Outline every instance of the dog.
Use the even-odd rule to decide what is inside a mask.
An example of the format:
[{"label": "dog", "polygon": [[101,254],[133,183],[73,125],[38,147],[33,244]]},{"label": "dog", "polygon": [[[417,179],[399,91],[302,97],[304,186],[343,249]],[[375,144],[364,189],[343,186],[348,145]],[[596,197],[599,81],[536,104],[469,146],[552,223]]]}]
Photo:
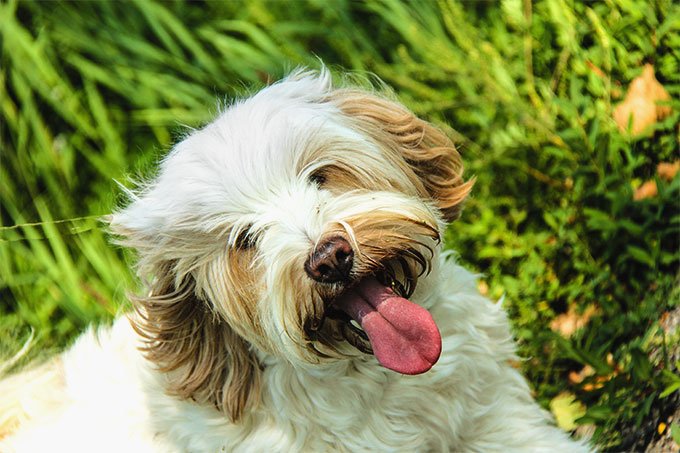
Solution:
[{"label": "dog", "polygon": [[117,242],[138,252],[137,272],[146,289],[132,300],[135,311],[107,328],[88,331],[58,358],[0,382],[0,451],[194,452],[525,451],[588,451],[590,447],[554,426],[548,413],[537,405],[523,376],[510,364],[517,359],[508,320],[501,306],[478,294],[475,277],[442,250],[441,238],[447,223],[457,218],[475,180],[464,180],[462,161],[451,140],[437,127],[419,118],[387,94],[344,82],[335,87],[329,70],[301,70],[222,110],[215,121],[186,135],[166,156],[155,179],[129,195],[130,203],[107,218]]}]

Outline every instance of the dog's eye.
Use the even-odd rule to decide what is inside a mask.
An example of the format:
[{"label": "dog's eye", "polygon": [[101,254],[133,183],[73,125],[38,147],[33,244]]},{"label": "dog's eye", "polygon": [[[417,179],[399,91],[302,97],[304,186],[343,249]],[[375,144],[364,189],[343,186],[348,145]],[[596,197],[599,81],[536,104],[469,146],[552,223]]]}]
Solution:
[{"label": "dog's eye", "polygon": [[326,181],[326,177],[325,176],[321,171],[317,171],[309,176],[309,178],[310,182],[318,186],[319,186],[323,185]]},{"label": "dog's eye", "polygon": [[234,247],[239,250],[245,250],[250,249],[254,247],[257,239],[255,234],[251,230],[251,228],[243,228],[239,233],[236,238],[234,242]]}]

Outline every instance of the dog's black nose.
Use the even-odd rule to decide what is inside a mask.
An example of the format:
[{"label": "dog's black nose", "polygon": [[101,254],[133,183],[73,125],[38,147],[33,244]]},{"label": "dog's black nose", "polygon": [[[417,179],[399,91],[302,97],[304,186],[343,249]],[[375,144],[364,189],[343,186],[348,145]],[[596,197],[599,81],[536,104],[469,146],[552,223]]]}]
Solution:
[{"label": "dog's black nose", "polygon": [[348,280],[351,269],[352,269],[354,252],[350,244],[343,237],[337,236],[321,242],[312,253],[305,263],[305,270],[309,277],[318,282],[325,283],[335,283]]}]

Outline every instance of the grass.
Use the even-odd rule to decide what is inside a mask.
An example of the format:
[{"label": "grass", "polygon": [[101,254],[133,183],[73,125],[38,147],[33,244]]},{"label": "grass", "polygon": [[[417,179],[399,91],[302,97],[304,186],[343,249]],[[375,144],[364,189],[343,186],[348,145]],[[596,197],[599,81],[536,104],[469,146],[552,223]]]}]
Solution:
[{"label": "grass", "polygon": [[[544,407],[565,393],[576,401],[575,425],[595,425],[594,439],[606,450],[640,448],[658,436],[658,424],[679,404],[678,334],[663,330],[660,321],[679,306],[680,176],[668,182],[656,174],[657,163],[678,160],[680,100],[680,8],[670,1],[614,0],[584,4],[565,0],[479,2],[309,1],[299,2],[83,2],[65,3],[8,1],[0,4],[0,87],[0,355],[5,358],[15,353],[33,330],[36,344],[28,359],[64,348],[88,323],[110,320],[126,306],[126,292],[135,288],[128,253],[110,245],[98,219],[123,199],[115,183],[150,174],[159,158],[187,128],[204,124],[217,112],[219,102],[275,80],[299,64],[318,68],[320,59],[333,68],[376,73],[417,113],[448,128],[459,143],[468,169],[479,180],[462,218],[448,229],[445,245],[458,251],[462,262],[484,274],[482,289],[495,299],[504,294],[523,356],[528,358],[522,365]],[[654,65],[657,77],[672,97],[672,114],[636,138],[617,130],[611,112],[646,62]],[[590,309],[592,314],[572,335],[559,334],[554,327],[567,313],[577,317]],[[658,195],[634,201],[634,190],[650,178],[657,182]],[[592,370],[579,382],[569,374]]]}]

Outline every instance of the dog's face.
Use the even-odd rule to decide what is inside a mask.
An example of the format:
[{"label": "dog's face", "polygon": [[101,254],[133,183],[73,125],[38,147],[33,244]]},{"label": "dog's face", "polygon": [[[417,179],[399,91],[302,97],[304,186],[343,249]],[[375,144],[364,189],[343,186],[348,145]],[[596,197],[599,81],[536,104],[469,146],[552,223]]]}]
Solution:
[{"label": "dog's face", "polygon": [[[319,74],[297,73],[226,109],[213,123],[187,136],[162,162],[158,176],[123,210],[113,215],[111,225],[121,242],[138,250],[140,275],[148,281],[148,294],[135,300],[139,315],[134,325],[147,342],[146,356],[162,370],[172,373],[171,393],[214,404],[238,420],[250,396],[256,392],[260,367],[253,350],[280,357],[301,368],[372,352],[385,367],[412,375],[427,370],[439,355],[440,339],[426,311],[407,300],[437,253],[439,236],[446,221],[453,220],[472,184],[463,182],[461,161],[451,142],[443,133],[394,102],[358,89],[333,89],[327,72]],[[406,348],[406,356],[393,351]]]}]

